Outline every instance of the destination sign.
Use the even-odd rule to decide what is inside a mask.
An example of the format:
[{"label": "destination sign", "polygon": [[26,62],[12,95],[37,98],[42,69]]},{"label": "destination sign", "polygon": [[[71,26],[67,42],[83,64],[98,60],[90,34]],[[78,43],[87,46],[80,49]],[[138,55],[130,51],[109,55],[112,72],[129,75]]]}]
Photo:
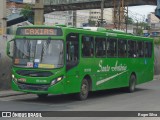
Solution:
[{"label": "destination sign", "polygon": [[52,36],[62,36],[62,32],[61,29],[57,28],[19,28],[17,31],[17,35],[37,35]]}]

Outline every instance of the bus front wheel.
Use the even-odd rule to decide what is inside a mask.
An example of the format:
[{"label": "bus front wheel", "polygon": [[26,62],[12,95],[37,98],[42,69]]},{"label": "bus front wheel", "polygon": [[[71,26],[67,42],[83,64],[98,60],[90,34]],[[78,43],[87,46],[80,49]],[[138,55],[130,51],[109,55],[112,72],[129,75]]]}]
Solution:
[{"label": "bus front wheel", "polygon": [[89,91],[89,84],[87,80],[88,79],[83,79],[81,86],[80,92],[76,95],[78,99],[79,100],[83,100],[87,99]]},{"label": "bus front wheel", "polygon": [[136,76],[135,75],[131,75],[129,82],[128,92],[132,93],[133,92],[135,91],[136,83]]}]

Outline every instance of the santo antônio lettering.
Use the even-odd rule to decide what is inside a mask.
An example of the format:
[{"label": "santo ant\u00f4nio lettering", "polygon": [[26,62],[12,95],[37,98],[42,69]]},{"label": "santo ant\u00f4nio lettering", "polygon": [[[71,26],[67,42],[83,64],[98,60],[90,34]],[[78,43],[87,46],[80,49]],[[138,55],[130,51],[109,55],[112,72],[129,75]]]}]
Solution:
[{"label": "santo ant\u00f4nio lettering", "polygon": [[23,32],[24,35],[55,35],[56,34],[54,29],[24,29]]}]

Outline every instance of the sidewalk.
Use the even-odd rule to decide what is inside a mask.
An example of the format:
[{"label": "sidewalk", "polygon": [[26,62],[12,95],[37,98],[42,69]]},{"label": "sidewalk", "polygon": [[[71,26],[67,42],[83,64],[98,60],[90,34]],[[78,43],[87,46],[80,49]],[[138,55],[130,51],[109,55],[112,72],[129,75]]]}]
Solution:
[{"label": "sidewalk", "polygon": [[20,92],[11,90],[3,90],[1,91],[0,92],[0,98],[3,97],[15,96],[27,94],[27,93]]},{"label": "sidewalk", "polygon": [[160,80],[160,75],[154,75],[154,80]]}]

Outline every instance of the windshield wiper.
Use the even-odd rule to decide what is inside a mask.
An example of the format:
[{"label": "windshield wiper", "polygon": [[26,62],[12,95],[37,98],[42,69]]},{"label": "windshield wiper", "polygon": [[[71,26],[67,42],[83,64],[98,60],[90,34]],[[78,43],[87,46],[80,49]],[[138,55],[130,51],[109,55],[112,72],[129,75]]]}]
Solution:
[{"label": "windshield wiper", "polygon": [[[46,43],[46,50],[47,50],[51,42],[51,38],[49,37]],[[41,55],[41,61],[42,61],[44,53],[44,49],[45,45],[43,44]]]}]

